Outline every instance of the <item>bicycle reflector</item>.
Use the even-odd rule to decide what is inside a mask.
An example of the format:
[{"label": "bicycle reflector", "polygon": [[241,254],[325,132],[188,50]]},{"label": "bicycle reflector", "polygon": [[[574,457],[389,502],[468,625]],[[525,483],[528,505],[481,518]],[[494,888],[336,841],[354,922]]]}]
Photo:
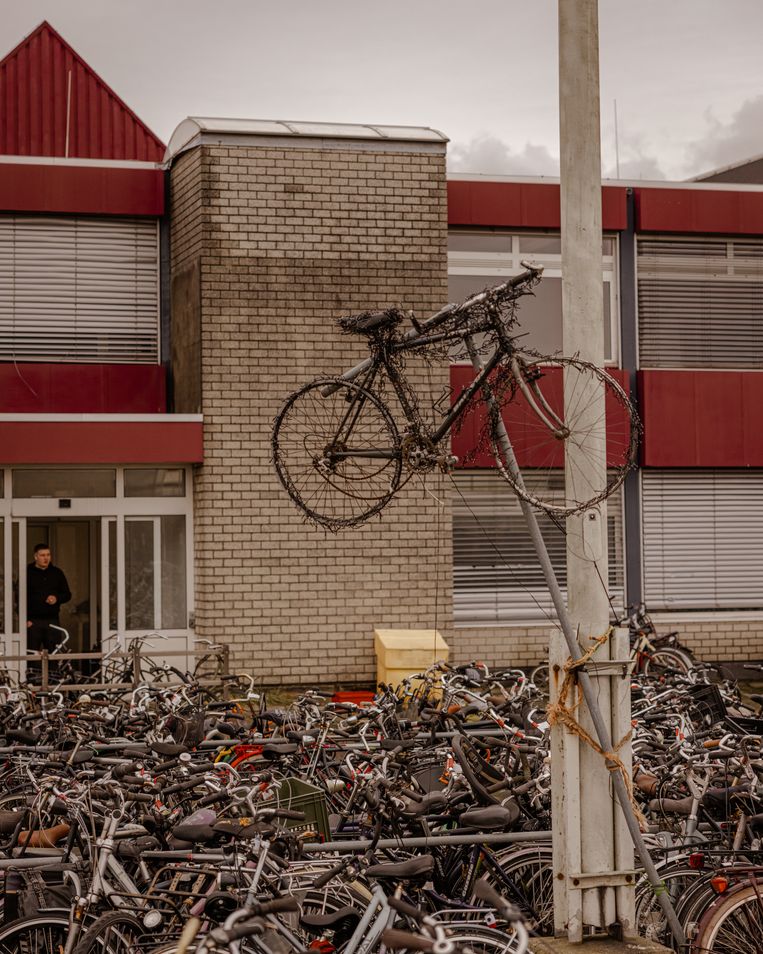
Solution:
[{"label": "bicycle reflector", "polygon": [[690,854],[688,861],[689,867],[693,869],[700,869],[704,868],[705,857],[703,852],[695,852]]},{"label": "bicycle reflector", "polygon": [[729,884],[728,878],[724,875],[715,875],[709,880],[714,891],[718,894],[723,894],[728,890]]}]

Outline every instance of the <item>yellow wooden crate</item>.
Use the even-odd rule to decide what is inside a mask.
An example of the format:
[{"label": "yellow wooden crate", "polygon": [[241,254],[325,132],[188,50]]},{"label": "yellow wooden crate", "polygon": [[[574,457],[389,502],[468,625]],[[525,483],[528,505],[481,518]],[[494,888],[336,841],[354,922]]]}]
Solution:
[{"label": "yellow wooden crate", "polygon": [[376,629],[374,635],[374,643],[377,660],[377,682],[383,682],[395,686],[405,678],[422,671],[438,661],[447,661],[449,657],[449,647],[439,632],[435,630],[404,630]]}]

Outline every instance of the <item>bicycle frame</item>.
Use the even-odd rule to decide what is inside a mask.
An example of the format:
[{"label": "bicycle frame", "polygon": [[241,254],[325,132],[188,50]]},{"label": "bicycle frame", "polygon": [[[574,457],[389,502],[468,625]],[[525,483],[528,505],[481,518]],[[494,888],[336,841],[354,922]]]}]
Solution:
[{"label": "bicycle frame", "polygon": [[[508,354],[499,346],[469,386],[463,390],[437,428],[431,433],[425,435],[434,445],[438,445],[450,431],[453,426],[463,415],[478,392],[484,390],[488,395],[490,386],[488,380],[493,371]],[[416,411],[407,398],[404,378],[384,355],[374,355],[370,366],[359,382],[363,389],[370,391],[381,368],[385,371],[395,391],[399,403],[407,421],[418,427],[422,426]],[[332,451],[332,457],[336,460],[357,457],[373,459],[394,459],[398,452],[391,448],[354,449]],[[349,422],[349,434],[362,409],[365,399],[362,394],[351,405],[337,428],[337,435],[342,434]],[[424,348],[445,336],[421,336],[409,342],[402,342],[392,347],[391,352]],[[520,375],[515,374],[519,385],[534,411],[549,428],[554,430],[553,425],[530,393]],[[553,415],[553,411],[546,406],[547,412]]]}]

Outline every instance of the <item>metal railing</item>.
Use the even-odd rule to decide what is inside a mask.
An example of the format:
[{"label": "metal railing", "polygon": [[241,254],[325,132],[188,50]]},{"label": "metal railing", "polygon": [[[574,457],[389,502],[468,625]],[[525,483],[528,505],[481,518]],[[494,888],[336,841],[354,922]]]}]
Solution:
[{"label": "metal railing", "polygon": [[[185,659],[192,657],[199,659],[207,657],[218,660],[218,674],[214,676],[198,676],[193,679],[201,685],[216,685],[222,683],[230,674],[230,647],[224,644],[217,644],[214,649],[166,650],[145,650],[137,640],[125,651],[77,653],[52,653],[46,650],[19,655],[2,655],[2,663],[40,663],[40,684],[35,683],[35,688],[41,691],[55,690],[62,692],[89,690],[134,690],[150,677],[162,672],[161,666],[154,665],[149,673],[144,673],[143,660],[156,658],[167,660],[174,657]],[[86,681],[79,683],[61,683],[56,678],[55,670],[60,662],[98,660],[102,669],[104,661],[131,660],[131,665],[123,668],[119,675],[126,676],[131,673],[130,681],[114,681],[94,683]],[[168,688],[177,688],[187,683],[175,681],[163,681],[162,685]]]}]

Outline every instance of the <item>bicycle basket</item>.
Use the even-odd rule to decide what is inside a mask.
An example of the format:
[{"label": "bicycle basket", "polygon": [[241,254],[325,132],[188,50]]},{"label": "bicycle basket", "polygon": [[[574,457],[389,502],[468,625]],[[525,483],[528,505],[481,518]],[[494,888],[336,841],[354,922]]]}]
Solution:
[{"label": "bicycle basket", "polygon": [[315,833],[323,843],[332,840],[326,800],[326,793],[318,787],[293,777],[289,777],[280,782],[275,796],[262,802],[260,808],[281,808],[302,812],[305,816],[304,822],[287,819],[278,821],[291,831]]},{"label": "bicycle basket", "polygon": [[723,721],[727,714],[726,707],[719,689],[716,685],[708,684],[700,684],[689,687],[689,693],[704,722],[713,725]]}]

